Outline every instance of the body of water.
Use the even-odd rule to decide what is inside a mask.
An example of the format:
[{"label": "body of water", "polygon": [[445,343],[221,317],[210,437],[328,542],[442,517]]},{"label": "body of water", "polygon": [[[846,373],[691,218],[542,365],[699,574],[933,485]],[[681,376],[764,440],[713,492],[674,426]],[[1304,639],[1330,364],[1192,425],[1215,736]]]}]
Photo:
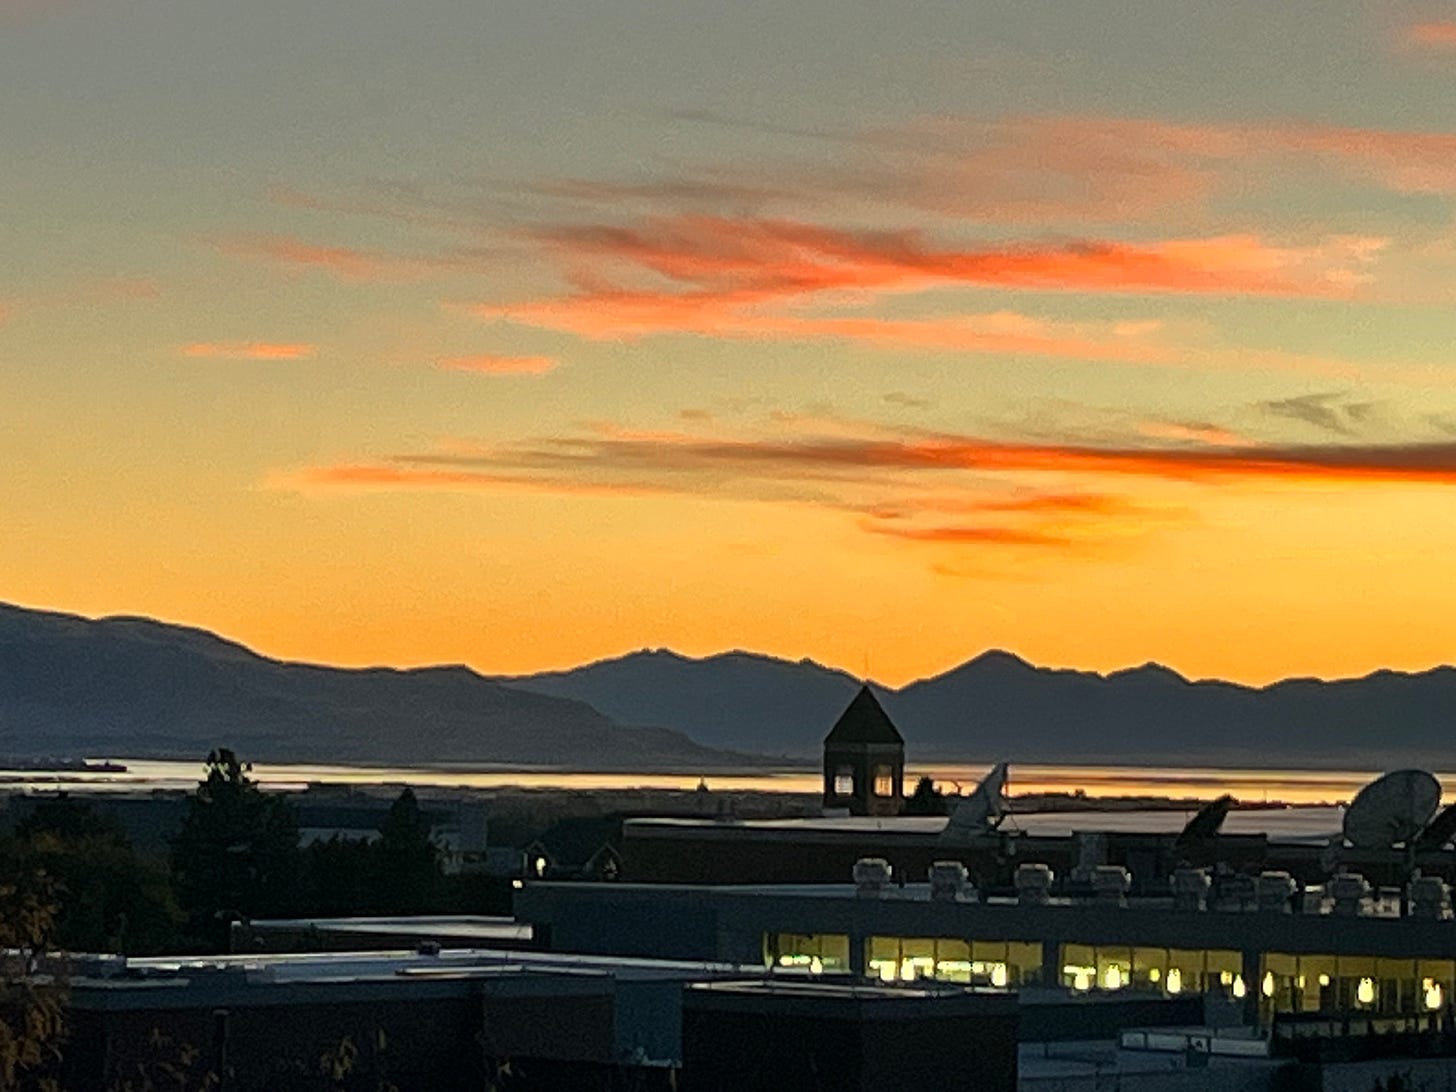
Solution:
[{"label": "body of water", "polygon": [[[1138,796],[1164,798],[1171,801],[1206,800],[1228,792],[1244,803],[1335,804],[1347,802],[1380,771],[1285,770],[1012,764],[1009,793],[1081,793],[1094,798]],[[299,790],[311,783],[354,785],[406,784],[418,787],[492,789],[510,787],[550,789],[609,790],[649,789],[691,791],[700,784],[699,773],[586,772],[561,769],[477,766],[467,767],[376,767],[315,764],[257,764],[252,776],[270,790]],[[111,758],[111,762],[127,766],[125,772],[0,770],[0,784],[13,789],[53,790],[60,787],[76,792],[191,790],[203,771],[198,762]],[[816,794],[821,790],[821,772],[815,767],[701,776],[710,789]],[[930,776],[945,792],[970,792],[990,766],[944,764],[908,766],[906,777],[907,792],[920,776]],[[1456,796],[1456,773],[1437,774],[1447,796]]]}]

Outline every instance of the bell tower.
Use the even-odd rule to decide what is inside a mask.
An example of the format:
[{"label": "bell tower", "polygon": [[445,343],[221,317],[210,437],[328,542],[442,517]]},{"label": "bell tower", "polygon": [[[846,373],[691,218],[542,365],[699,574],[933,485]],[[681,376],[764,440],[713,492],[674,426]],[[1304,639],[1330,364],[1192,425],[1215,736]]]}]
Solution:
[{"label": "bell tower", "polygon": [[901,814],[904,800],[904,740],[870,689],[865,685],[841,715],[824,741],[824,787],[823,804],[825,808],[848,808],[853,815],[888,816]]}]

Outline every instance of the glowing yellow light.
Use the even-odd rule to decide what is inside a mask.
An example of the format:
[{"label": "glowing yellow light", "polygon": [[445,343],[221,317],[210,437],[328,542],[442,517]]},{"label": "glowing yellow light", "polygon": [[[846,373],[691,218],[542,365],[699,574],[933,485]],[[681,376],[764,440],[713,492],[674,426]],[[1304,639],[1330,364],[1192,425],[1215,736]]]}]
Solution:
[{"label": "glowing yellow light", "polygon": [[1241,974],[1233,977],[1232,988],[1233,997],[1240,999],[1244,998],[1247,992],[1247,988]]},{"label": "glowing yellow light", "polygon": [[1112,990],[1118,990],[1123,984],[1123,977],[1120,968],[1114,964],[1106,967],[1103,973],[1103,985],[1105,989]]},{"label": "glowing yellow light", "polygon": [[1220,973],[1220,984],[1227,986],[1232,984],[1233,980],[1233,976],[1232,972],[1226,970],[1221,972]]},{"label": "glowing yellow light", "polygon": [[1182,981],[1181,970],[1175,967],[1169,970],[1165,987],[1167,992],[1171,994],[1177,994],[1181,992],[1182,986]]},{"label": "glowing yellow light", "polygon": [[1272,998],[1275,993],[1275,981],[1272,972],[1266,972],[1261,983],[1261,991],[1266,998]]},{"label": "glowing yellow light", "polygon": [[1298,975],[1296,981],[1296,985],[1298,989],[1303,990],[1306,985],[1306,979],[1304,975]]},{"label": "glowing yellow light", "polygon": [[997,963],[992,966],[990,977],[991,985],[998,988],[1003,988],[1008,985],[1009,979],[1008,969],[1005,963]]},{"label": "glowing yellow light", "polygon": [[1318,977],[1318,983],[1322,988],[1327,987],[1330,985],[1331,980],[1329,974],[1321,973]]},{"label": "glowing yellow light", "polygon": [[1442,1007],[1444,998],[1444,992],[1441,984],[1431,979],[1424,979],[1423,984],[1424,1002],[1426,1009],[1435,1010]]},{"label": "glowing yellow light", "polygon": [[819,956],[813,956],[809,962],[809,969],[812,974],[821,974],[823,971],[823,963]]},{"label": "glowing yellow light", "polygon": [[882,981],[891,982],[896,979],[897,964],[892,960],[873,960],[870,965],[872,972],[876,972]]},{"label": "glowing yellow light", "polygon": [[1159,982],[1161,978],[1161,972],[1159,968],[1154,967],[1149,970],[1149,981],[1155,984]]},{"label": "glowing yellow light", "polygon": [[1362,977],[1357,985],[1356,996],[1357,1002],[1362,1005],[1368,1005],[1373,1003],[1375,999],[1375,985],[1373,979],[1366,977]]},{"label": "glowing yellow light", "polygon": [[779,965],[784,967],[791,966],[794,961],[792,956],[788,955],[781,955],[778,960]]}]

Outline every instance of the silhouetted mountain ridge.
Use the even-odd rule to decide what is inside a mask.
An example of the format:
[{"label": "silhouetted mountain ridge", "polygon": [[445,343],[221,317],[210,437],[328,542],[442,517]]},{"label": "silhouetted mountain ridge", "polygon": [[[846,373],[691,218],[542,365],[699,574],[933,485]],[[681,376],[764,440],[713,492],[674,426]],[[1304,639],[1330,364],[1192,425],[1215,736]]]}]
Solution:
[{"label": "silhouetted mountain ridge", "polygon": [[[1385,767],[1401,762],[1453,768],[1452,729],[1456,727],[1456,668],[1445,666],[1414,673],[1378,669],[1358,679],[1290,679],[1259,688],[1215,679],[1191,680],[1155,661],[1105,674],[1083,670],[1037,667],[1011,652],[990,649],[960,665],[897,689],[871,684],[905,737],[910,761],[1033,761]],[[670,725],[711,746],[806,758],[817,757],[821,740],[860,684],[851,674],[811,662],[798,663],[738,652],[693,659],[660,650],[639,652],[566,671],[499,679],[514,686],[585,701],[620,721]]]},{"label": "silhouetted mountain ridge", "polygon": [[715,767],[742,762],[740,757],[714,752],[667,728],[626,728],[584,703],[510,688],[461,666],[347,669],[272,660],[208,631],[131,617],[90,619],[0,604],[0,754],[6,757],[111,755],[198,758],[217,745],[230,746],[248,759],[420,764],[451,762],[572,765],[586,768]]}]

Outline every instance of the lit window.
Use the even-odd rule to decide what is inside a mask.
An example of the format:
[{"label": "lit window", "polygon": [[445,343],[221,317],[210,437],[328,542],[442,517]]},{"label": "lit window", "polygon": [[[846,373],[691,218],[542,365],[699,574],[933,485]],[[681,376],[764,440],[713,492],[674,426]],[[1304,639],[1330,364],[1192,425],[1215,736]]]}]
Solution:
[{"label": "lit window", "polygon": [[874,768],[874,794],[879,797],[890,797],[894,795],[894,779],[892,767],[884,765],[879,765]]},{"label": "lit window", "polygon": [[1423,982],[1423,997],[1425,1007],[1430,1010],[1436,1010],[1441,1008],[1444,1000],[1443,991],[1441,984],[1427,977]]},{"label": "lit window", "polygon": [[853,768],[849,766],[841,766],[836,771],[833,782],[833,793],[838,796],[848,796],[853,795],[854,789]]}]

